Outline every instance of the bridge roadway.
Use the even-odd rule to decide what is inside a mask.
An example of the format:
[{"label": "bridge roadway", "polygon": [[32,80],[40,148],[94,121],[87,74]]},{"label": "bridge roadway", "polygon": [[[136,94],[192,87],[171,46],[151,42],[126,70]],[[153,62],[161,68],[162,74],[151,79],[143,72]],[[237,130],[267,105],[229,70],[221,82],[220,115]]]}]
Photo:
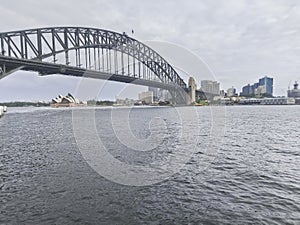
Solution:
[{"label": "bridge roadway", "polygon": [[[132,84],[147,86],[161,88],[169,90],[177,90],[180,88],[174,84],[166,84],[158,81],[148,80],[132,76],[123,76],[125,75],[107,73],[100,71],[86,70],[85,68],[81,68],[73,66],[66,66],[68,65],[50,63],[36,60],[26,60],[3,56],[0,55],[0,65],[2,65],[2,69],[0,70],[0,79],[4,77],[17,70],[31,71],[38,72],[41,76],[58,74],[65,75],[80,77],[99,79],[121,82],[126,83],[134,83]],[[185,88],[183,90],[187,91],[189,89]],[[1,70],[3,71],[1,75]]]}]

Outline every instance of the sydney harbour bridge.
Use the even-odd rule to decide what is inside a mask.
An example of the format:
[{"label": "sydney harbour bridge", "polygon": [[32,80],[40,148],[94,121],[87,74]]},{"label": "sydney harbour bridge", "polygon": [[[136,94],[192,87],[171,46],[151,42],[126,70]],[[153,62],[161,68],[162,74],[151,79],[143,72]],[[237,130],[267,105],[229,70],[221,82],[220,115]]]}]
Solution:
[{"label": "sydney harbour bridge", "polygon": [[125,33],[119,33],[107,30],[91,28],[77,27],[52,27],[48,28],[32,29],[0,33],[0,79],[18,70],[31,71],[37,72],[41,75],[51,75],[58,74],[72,76],[94,78],[161,88],[169,90],[173,97],[177,103],[186,103],[190,102],[189,95],[190,89],[172,66],[161,56],[153,49],[139,41],[130,37]]}]

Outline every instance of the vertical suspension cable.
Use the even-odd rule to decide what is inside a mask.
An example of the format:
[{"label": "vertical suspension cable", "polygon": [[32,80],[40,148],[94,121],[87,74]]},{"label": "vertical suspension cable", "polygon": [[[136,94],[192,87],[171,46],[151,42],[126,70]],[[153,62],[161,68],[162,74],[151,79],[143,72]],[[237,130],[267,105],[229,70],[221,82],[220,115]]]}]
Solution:
[{"label": "vertical suspension cable", "polygon": [[101,48],[102,52],[102,71],[104,72],[105,63],[104,60],[104,54],[103,47]]},{"label": "vertical suspension cable", "polygon": [[125,72],[124,71],[124,60],[123,49],[124,49],[122,44],[121,57],[121,64],[122,70],[122,74],[123,76]]},{"label": "vertical suspension cable", "polygon": [[115,48],[114,53],[114,61],[115,67],[114,65],[115,69],[115,74],[118,74],[118,59],[117,55],[118,57],[117,51]]},{"label": "vertical suspension cable", "polygon": [[110,63],[109,61],[110,71],[109,70],[110,74],[112,70],[112,66],[111,63],[112,65],[112,61],[111,57],[112,57],[111,53],[111,49],[109,49],[109,57]]},{"label": "vertical suspension cable", "polygon": [[129,49],[128,50],[127,54],[128,58],[127,56],[128,64],[128,76],[130,76],[130,62]]},{"label": "vertical suspension cable", "polygon": [[78,59],[79,67],[81,67],[81,49],[78,49]]},{"label": "vertical suspension cable", "polygon": [[87,48],[85,46],[85,59],[86,69],[88,69],[88,61],[87,52]]},{"label": "vertical suspension cable", "polygon": [[147,67],[147,78],[149,81],[149,67]]},{"label": "vertical suspension cable", "polygon": [[133,42],[133,77],[136,77],[135,68],[135,45]]},{"label": "vertical suspension cable", "polygon": [[75,64],[77,68],[78,66],[78,50],[76,47],[75,52]]},{"label": "vertical suspension cable", "polygon": [[94,67],[96,71],[97,66],[96,53],[96,49],[94,46]]},{"label": "vertical suspension cable", "polygon": [[91,69],[91,54],[90,47],[88,47],[88,57],[89,65],[89,69]]},{"label": "vertical suspension cable", "polygon": [[109,57],[108,53],[108,49],[106,47],[106,61],[107,59],[106,63],[107,67],[106,72],[108,72],[109,68],[109,61],[108,57]]},{"label": "vertical suspension cable", "polygon": [[141,62],[138,62],[138,72],[139,74],[138,75],[140,79],[141,77]]},{"label": "vertical suspension cable", "polygon": [[98,66],[99,72],[101,69],[101,65],[100,61],[101,63],[100,54],[100,48],[98,45],[97,49],[98,55]]}]

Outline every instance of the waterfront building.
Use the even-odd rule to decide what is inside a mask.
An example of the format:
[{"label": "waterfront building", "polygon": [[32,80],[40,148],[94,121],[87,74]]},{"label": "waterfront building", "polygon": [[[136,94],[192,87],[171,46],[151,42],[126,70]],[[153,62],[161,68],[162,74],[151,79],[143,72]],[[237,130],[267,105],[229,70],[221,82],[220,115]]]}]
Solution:
[{"label": "waterfront building", "polygon": [[170,101],[172,100],[172,96],[170,92],[167,90],[163,89],[159,89],[159,101],[164,101],[162,102],[166,101]]},{"label": "waterfront building", "polygon": [[220,92],[220,96],[223,97],[225,97],[226,94],[224,90],[221,90]]},{"label": "waterfront building", "polygon": [[259,83],[254,83],[254,84],[250,86],[250,91],[249,89],[250,93],[249,91],[250,95],[260,95],[257,93],[260,93],[259,89],[258,91],[259,87]]},{"label": "waterfront building", "polygon": [[75,106],[80,104],[80,101],[78,99],[74,98],[72,94],[68,93],[68,95],[64,96],[60,95],[57,97],[52,99],[52,101],[51,106],[54,107],[70,107]]},{"label": "waterfront building", "polygon": [[259,98],[241,99],[239,102],[239,104],[250,105],[294,105],[295,103],[295,99],[293,98],[281,97],[277,97],[279,98]]},{"label": "waterfront building", "polygon": [[147,91],[139,93],[139,95],[138,96],[140,101],[146,104],[152,104],[153,102],[153,92],[151,91]]},{"label": "waterfront building", "polygon": [[260,86],[259,83],[255,83],[251,86],[251,90],[254,94],[255,90],[256,89]]},{"label": "waterfront building", "polygon": [[261,94],[266,94],[270,96],[273,96],[273,78],[271,78],[266,76],[260,79],[259,80],[259,86],[261,89]]},{"label": "waterfront building", "polygon": [[52,104],[62,103],[60,102],[62,102],[63,96],[62,95],[58,95],[58,97],[52,99]]},{"label": "waterfront building", "polygon": [[166,101],[171,101],[172,97],[169,91],[161,88],[150,87],[149,86],[148,91],[153,92],[153,102]]},{"label": "waterfront building", "polygon": [[265,92],[265,88],[262,86],[258,86],[257,88],[253,88],[254,95],[256,96],[260,96],[264,94]]},{"label": "waterfront building", "polygon": [[220,100],[220,104],[223,105],[232,105],[233,103],[233,101],[229,98],[221,98]]},{"label": "waterfront building", "polygon": [[295,103],[295,99],[293,98],[280,97],[276,98],[263,98],[260,104],[263,105],[294,105]]},{"label": "waterfront building", "polygon": [[266,76],[264,77],[259,79],[259,82],[252,85],[249,84],[243,87],[240,95],[243,96],[255,96],[273,96],[273,78],[271,78]]},{"label": "waterfront building", "polygon": [[251,95],[251,91],[252,89],[250,85],[250,84],[247,85],[242,88],[242,91],[240,95],[243,96],[250,96]]},{"label": "waterfront building", "polygon": [[148,87],[148,91],[153,92],[153,100],[154,102],[158,102],[160,98],[160,89],[155,87]]},{"label": "waterfront building", "polygon": [[255,98],[250,98],[248,99],[241,99],[239,102],[239,104],[246,105],[259,105],[261,103],[261,99]]},{"label": "waterfront building", "polygon": [[205,94],[220,95],[220,83],[216,82],[218,81],[206,80],[202,80],[201,83],[201,88],[202,90]]},{"label": "waterfront building", "polygon": [[137,101],[133,99],[129,99],[129,98],[122,99],[118,97],[116,97],[116,104],[114,105],[119,106],[130,106],[134,105]]},{"label": "waterfront building", "polygon": [[297,105],[300,105],[300,89],[298,89],[298,85],[300,85],[296,82],[298,81],[295,81],[294,88],[292,90],[288,90],[288,97],[295,98],[295,101]]},{"label": "waterfront building", "polygon": [[298,85],[297,80],[294,85],[294,88],[292,90],[288,90],[288,97],[296,98],[300,98],[300,89],[298,89],[299,83]]},{"label": "waterfront building", "polygon": [[233,86],[232,88],[227,89],[227,97],[232,97],[236,95],[236,90]]}]

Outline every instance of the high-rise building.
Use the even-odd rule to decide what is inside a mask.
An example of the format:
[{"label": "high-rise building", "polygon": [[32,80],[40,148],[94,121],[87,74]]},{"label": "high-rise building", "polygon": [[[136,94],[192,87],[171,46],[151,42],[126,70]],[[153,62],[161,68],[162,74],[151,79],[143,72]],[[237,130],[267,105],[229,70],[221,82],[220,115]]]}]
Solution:
[{"label": "high-rise building", "polygon": [[259,88],[259,83],[253,83],[255,84],[251,85],[251,90],[250,88],[251,91],[250,92],[251,94],[255,94],[257,88]]},{"label": "high-rise building", "polygon": [[206,80],[202,80],[201,83],[201,88],[204,93],[212,94],[215,95],[219,95],[220,93],[220,83],[216,82],[218,81]]},{"label": "high-rise building", "polygon": [[236,95],[236,90],[233,86],[232,88],[227,89],[227,95],[228,97],[232,97]]},{"label": "high-rise building", "polygon": [[242,91],[240,95],[243,96],[247,96],[251,95],[251,88],[250,84],[247,85],[242,88]]},{"label": "high-rise building", "polygon": [[153,100],[154,102],[158,102],[160,97],[160,89],[155,87],[148,87],[148,91],[154,92],[153,93]]},{"label": "high-rise building", "polygon": [[169,91],[161,88],[150,87],[149,86],[148,91],[153,92],[153,100],[154,102],[165,101],[169,101],[173,98],[172,97]]},{"label": "high-rise building", "polygon": [[260,78],[258,83],[254,83],[253,85],[248,84],[242,88],[241,96],[245,96],[260,95],[260,96],[263,95],[272,96],[273,94],[273,78],[270,78],[266,76],[262,78]]},{"label": "high-rise building", "polygon": [[225,97],[225,91],[224,90],[220,90],[220,95],[221,97]]},{"label": "high-rise building", "polygon": [[261,87],[262,93],[262,94],[266,94],[272,96],[273,94],[273,78],[271,78],[266,76],[260,79],[259,80],[259,86]]},{"label": "high-rise building", "polygon": [[151,91],[145,91],[147,92],[143,92],[139,93],[139,100],[147,104],[152,104],[153,102],[153,92]]}]

